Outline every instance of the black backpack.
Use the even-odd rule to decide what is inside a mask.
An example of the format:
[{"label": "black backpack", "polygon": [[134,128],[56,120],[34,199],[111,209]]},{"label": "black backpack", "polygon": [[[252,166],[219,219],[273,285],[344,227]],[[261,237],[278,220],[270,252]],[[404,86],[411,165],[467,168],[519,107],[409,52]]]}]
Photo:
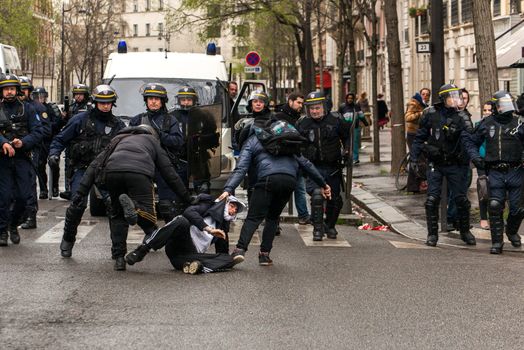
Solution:
[{"label": "black backpack", "polygon": [[266,151],[271,154],[277,156],[285,156],[300,155],[306,146],[307,139],[301,135],[293,125],[285,121],[280,120],[273,123],[266,127],[262,127],[255,125],[252,126],[258,139]]}]

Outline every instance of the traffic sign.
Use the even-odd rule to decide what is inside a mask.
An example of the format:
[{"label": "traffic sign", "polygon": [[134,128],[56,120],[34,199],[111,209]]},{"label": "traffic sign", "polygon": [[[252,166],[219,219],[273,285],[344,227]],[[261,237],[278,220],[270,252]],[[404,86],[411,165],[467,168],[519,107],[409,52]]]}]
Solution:
[{"label": "traffic sign", "polygon": [[246,55],[245,60],[247,65],[250,66],[254,67],[259,65],[261,61],[261,57],[260,56],[257,52],[253,51],[251,51]]},{"label": "traffic sign", "polygon": [[247,73],[253,73],[257,74],[262,72],[262,67],[257,66],[255,67],[244,67],[244,72]]}]

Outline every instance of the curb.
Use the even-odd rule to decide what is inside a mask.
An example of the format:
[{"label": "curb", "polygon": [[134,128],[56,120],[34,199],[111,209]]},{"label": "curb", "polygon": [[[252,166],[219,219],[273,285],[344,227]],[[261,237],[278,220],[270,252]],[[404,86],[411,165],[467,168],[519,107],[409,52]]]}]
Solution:
[{"label": "curb", "polygon": [[[422,242],[426,242],[426,236],[427,228],[420,225],[392,206],[387,203],[381,198],[359,187],[354,187],[351,192],[351,199],[358,205],[383,224],[389,226],[392,232],[396,233],[406,238]],[[482,239],[477,239],[477,246],[469,246],[462,244],[456,244],[451,240],[456,240],[461,242],[458,234],[455,238],[448,235],[443,237],[439,241],[438,246],[445,246],[476,251],[480,251],[489,250],[490,242]],[[505,245],[504,252],[511,252],[524,253],[523,249]],[[424,232],[418,235],[414,232]],[[450,235],[455,237],[455,234]]]}]

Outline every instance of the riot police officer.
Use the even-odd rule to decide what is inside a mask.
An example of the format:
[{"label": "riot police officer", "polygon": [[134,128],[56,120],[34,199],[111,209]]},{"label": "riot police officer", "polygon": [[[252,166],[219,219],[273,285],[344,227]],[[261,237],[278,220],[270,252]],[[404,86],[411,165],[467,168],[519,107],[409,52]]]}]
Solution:
[{"label": "riot police officer", "polygon": [[8,229],[12,243],[17,244],[21,241],[17,228],[18,223],[26,208],[27,203],[31,197],[31,191],[35,176],[30,154],[34,147],[42,141],[42,126],[34,108],[26,102],[21,101],[18,96],[22,94],[20,89],[21,85],[17,76],[11,74],[7,75],[0,73],[0,142],[2,149],[0,156],[0,205],[0,246],[8,246]]},{"label": "riot police officer", "polygon": [[[78,114],[83,112],[90,111],[93,107],[93,106],[90,100],[89,87],[86,85],[81,83],[73,85],[72,91],[73,101],[70,107],[69,111],[66,111],[65,116],[65,120],[68,120]],[[65,191],[60,192],[60,197],[64,199],[71,200],[70,181],[71,183],[72,170],[70,166],[70,161],[69,150],[70,149],[66,148],[65,153],[65,159],[64,163],[65,167]]]},{"label": "riot police officer", "polygon": [[[95,108],[90,111],[82,112],[72,119],[68,123],[59,134],[55,136],[51,144],[50,154],[48,162],[52,168],[58,165],[61,153],[66,147],[70,147],[70,152],[72,172],[71,188],[72,194],[76,192],[87,167],[95,158],[109,143],[119,130],[123,129],[125,125],[121,120],[112,114],[112,107],[117,99],[117,95],[114,89],[108,85],[98,85],[93,92],[93,98],[95,102]],[[78,224],[86,208],[87,202],[87,196],[75,208],[67,210],[62,245],[74,243]],[[74,209],[74,213],[69,212]]]},{"label": "riot police officer", "polygon": [[[509,213],[506,225],[506,234],[513,247],[521,247],[521,240],[518,230],[524,217],[524,209],[520,203],[521,190],[523,182],[524,170],[522,166],[522,157],[524,137],[524,129],[518,125],[518,119],[513,115],[516,111],[514,100],[509,92],[501,90],[493,94],[493,114],[483,119],[476,129],[474,134],[465,134],[466,143],[473,143],[477,147],[468,147],[468,151],[475,165],[481,170],[485,168],[489,179],[489,216],[492,244],[490,254],[502,254],[504,225],[503,213],[506,199],[509,203]],[[485,157],[483,161],[479,154],[479,148],[485,141]]]},{"label": "riot police officer", "polygon": [[59,193],[58,187],[59,177],[59,167],[51,168],[52,174],[52,188],[48,189],[48,185],[46,169],[47,160],[49,153],[49,148],[54,135],[58,134],[61,128],[65,125],[65,121],[62,117],[62,113],[56,104],[47,102],[48,93],[44,87],[36,87],[32,93],[34,99],[38,99],[41,104],[46,108],[46,114],[44,115],[46,130],[39,150],[37,170],[37,176],[40,190],[39,199],[48,199],[48,191],[52,191],[52,197],[58,197]]},{"label": "riot police officer", "polygon": [[[176,156],[180,153],[184,143],[184,137],[180,126],[177,119],[168,113],[166,107],[168,100],[167,91],[163,85],[155,83],[149,83],[142,87],[142,94],[146,107],[147,111],[136,116],[131,119],[129,126],[148,125],[152,126],[158,135],[162,146],[170,158],[173,164],[177,163]],[[155,178],[157,186],[159,201],[159,214],[166,223],[172,220],[175,215],[175,208],[172,202],[177,200],[176,194],[171,189],[157,171]]]},{"label": "riot police officer", "polygon": [[[33,99],[32,92],[35,90],[30,79],[24,76],[20,76],[19,78],[21,85],[21,90],[23,94],[20,99],[30,104],[35,110],[42,124],[42,128],[43,138],[47,137],[51,134],[52,130],[51,124],[48,116],[46,107],[37,100]],[[33,229],[37,227],[36,216],[38,209],[38,200],[36,182],[37,182],[36,171],[35,176],[32,182],[32,194],[31,199],[27,202],[24,221],[20,227],[23,229]],[[43,141],[33,148],[34,149],[31,155],[34,169],[38,169],[39,158]],[[47,159],[44,159],[44,164]]]},{"label": "riot police officer", "polygon": [[446,177],[450,191],[454,194],[459,224],[460,237],[467,245],[475,245],[476,241],[470,230],[470,203],[467,197],[467,189],[464,185],[465,181],[464,177],[468,176],[469,166],[469,158],[462,144],[461,131],[469,132],[472,127],[471,121],[467,115],[459,111],[463,104],[461,89],[452,84],[445,84],[438,91],[440,102],[425,109],[422,115],[419,128],[414,139],[410,155],[410,167],[416,170],[418,158],[423,150],[428,161],[428,171],[427,178],[428,182],[427,199],[425,204],[428,235],[426,243],[429,246],[436,246],[438,239],[438,218],[442,181]]},{"label": "riot police officer", "polygon": [[[311,220],[313,224],[313,241],[321,241],[325,233],[329,239],[336,239],[337,233],[335,226],[343,204],[342,196],[340,196],[342,180],[342,168],[341,164],[343,149],[348,149],[350,138],[351,122],[344,120],[337,112],[328,112],[325,96],[320,92],[311,92],[306,97],[304,103],[306,110],[306,117],[298,121],[297,127],[301,134],[307,138],[310,143],[304,154],[317,168],[332,191],[331,199],[326,202],[326,217],[324,221],[324,200],[319,190],[309,178],[306,183],[306,189],[311,197]],[[324,222],[326,226],[326,233],[324,227]]]}]

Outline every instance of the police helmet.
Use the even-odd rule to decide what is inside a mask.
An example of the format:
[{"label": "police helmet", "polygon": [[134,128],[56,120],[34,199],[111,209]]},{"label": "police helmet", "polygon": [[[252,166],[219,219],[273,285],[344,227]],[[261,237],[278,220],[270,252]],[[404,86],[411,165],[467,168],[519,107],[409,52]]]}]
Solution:
[{"label": "police helmet", "polygon": [[89,96],[89,87],[85,84],[79,83],[81,84],[77,84],[73,85],[72,92],[72,94],[73,96],[77,94],[83,94],[87,96],[85,97]]},{"label": "police helmet", "polygon": [[444,106],[448,108],[459,109],[463,107],[464,103],[462,95],[462,90],[453,84],[446,84],[441,86],[438,93],[440,100],[444,105]]},{"label": "police helmet", "polygon": [[117,100],[117,95],[114,89],[110,86],[106,84],[101,84],[103,85],[98,85],[93,91],[92,95],[95,102],[108,103],[110,102],[113,103]]},{"label": "police helmet", "polygon": [[48,98],[48,93],[44,87],[36,87],[32,92],[31,94],[32,98],[36,100],[41,98],[45,99]]},{"label": "police helmet", "polygon": [[[188,109],[197,104],[198,100],[198,96],[194,88],[188,86],[184,86],[178,90],[176,97],[177,97],[177,104],[183,109]],[[182,98],[188,98],[192,99],[194,105],[190,106],[181,105],[180,100]]]},{"label": "police helmet", "polygon": [[162,85],[157,83],[147,83],[142,87],[141,92],[142,96],[144,97],[144,101],[146,101],[148,96],[149,97],[157,97],[161,98],[164,103],[168,103],[168,97],[166,88]]},{"label": "police helmet", "polygon": [[305,107],[306,111],[306,115],[311,118],[311,114],[310,111],[312,107],[313,106],[322,105],[323,109],[323,111],[322,116],[326,114],[327,114],[327,100],[323,93],[322,93],[318,91],[313,91],[308,94],[305,99],[304,102]]},{"label": "police helmet", "polygon": [[19,79],[21,86],[21,90],[29,90],[29,92],[32,92],[34,89],[34,87],[31,80],[28,77],[24,76],[20,76]]},{"label": "police helmet", "polygon": [[510,93],[504,90],[500,90],[493,95],[492,100],[494,108],[493,113],[496,114],[513,113],[517,110],[514,99]]},{"label": "police helmet", "polygon": [[20,90],[21,86],[19,78],[16,75],[12,74],[4,74],[0,73],[0,89],[7,87],[13,86]]},{"label": "police helmet", "polygon": [[247,105],[246,109],[250,112],[252,112],[252,102],[255,100],[260,100],[264,102],[264,109],[268,109],[269,107],[269,98],[266,92],[256,90],[251,92],[249,96],[247,101]]}]

